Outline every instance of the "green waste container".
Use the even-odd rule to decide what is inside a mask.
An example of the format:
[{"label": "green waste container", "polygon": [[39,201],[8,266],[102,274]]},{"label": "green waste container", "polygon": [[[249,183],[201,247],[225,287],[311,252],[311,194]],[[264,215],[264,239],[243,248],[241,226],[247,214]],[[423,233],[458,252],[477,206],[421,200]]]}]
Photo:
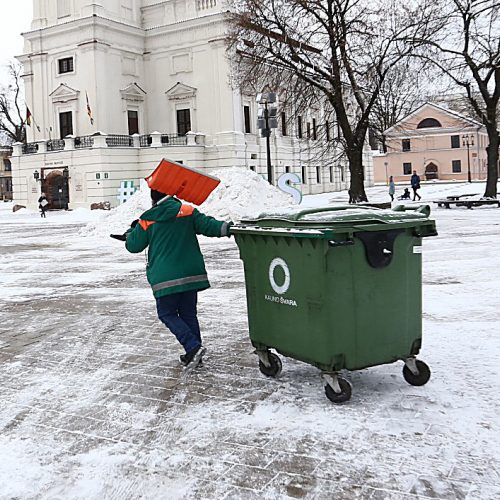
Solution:
[{"label": "green waste container", "polygon": [[302,210],[284,214],[263,215],[253,220],[244,220],[232,229],[244,265],[250,339],[259,358],[259,368],[266,376],[278,376],[282,367],[280,358],[268,349],[272,348],[284,355],[313,365],[322,371],[327,397],[336,403],[351,399],[350,383],[337,375],[340,370],[353,370],[404,360],[403,376],[411,385],[423,385],[430,379],[430,371],[426,364],[416,358],[421,346],[422,330],[422,295],[421,290],[422,238],[436,235],[435,222],[429,218],[430,206],[399,206],[391,210],[353,205]]}]

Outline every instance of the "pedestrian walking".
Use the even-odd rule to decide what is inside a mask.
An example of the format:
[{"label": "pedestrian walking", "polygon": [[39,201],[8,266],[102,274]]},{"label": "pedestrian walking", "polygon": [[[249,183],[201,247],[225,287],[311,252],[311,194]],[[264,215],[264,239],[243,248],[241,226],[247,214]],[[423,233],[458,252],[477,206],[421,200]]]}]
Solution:
[{"label": "pedestrian walking", "polygon": [[38,200],[40,212],[41,212],[41,217],[46,218],[46,211],[48,204],[49,203],[45,194],[45,193],[42,192],[41,195]]},{"label": "pedestrian walking", "polygon": [[394,201],[395,189],[395,184],[393,178],[393,176],[390,176],[389,181],[389,196],[391,197],[391,201]]},{"label": "pedestrian walking", "polygon": [[417,192],[419,188],[420,190],[420,178],[417,174],[415,170],[414,169],[411,179],[411,187],[413,191],[413,201],[415,201],[417,197],[420,201],[421,197]]},{"label": "pedestrian walking", "polygon": [[205,215],[190,205],[184,204],[179,200],[155,190],[151,190],[152,208],[146,211],[124,235],[127,250],[132,253],[138,253],[148,248],[147,278],[151,286],[156,302],[158,317],[175,336],[186,352],[180,356],[181,363],[187,367],[194,367],[200,363],[205,350],[203,346],[197,314],[197,293],[210,287],[203,257],[197,238],[197,234],[213,237],[230,236],[230,224]]}]

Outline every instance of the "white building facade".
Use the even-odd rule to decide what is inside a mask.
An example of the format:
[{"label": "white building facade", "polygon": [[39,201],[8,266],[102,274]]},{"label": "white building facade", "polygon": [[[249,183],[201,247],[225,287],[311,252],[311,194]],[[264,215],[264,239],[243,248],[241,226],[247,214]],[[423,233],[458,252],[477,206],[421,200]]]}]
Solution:
[{"label": "white building facade", "polygon": [[[34,207],[41,191],[45,190],[53,208],[87,207],[94,202],[109,201],[113,206],[119,203],[119,190],[134,183],[134,187],[165,157],[207,171],[225,167],[250,168],[263,175],[267,174],[265,141],[256,130],[257,106],[254,96],[247,96],[232,88],[229,78],[230,68],[226,50],[226,10],[220,0],[34,0],[34,17],[31,31],[25,34],[25,53],[18,57],[24,68],[25,95],[32,122],[28,130],[28,144],[15,144],[12,161],[14,198],[17,203]],[[295,172],[303,181],[301,189],[304,194],[346,189],[349,181],[347,165],[341,162],[323,167],[314,154],[316,127],[322,123],[321,111],[311,111],[310,115],[301,117],[303,131],[288,123],[285,114],[271,140],[271,159],[274,183],[284,172]],[[366,184],[374,182],[370,154],[366,153]]]}]

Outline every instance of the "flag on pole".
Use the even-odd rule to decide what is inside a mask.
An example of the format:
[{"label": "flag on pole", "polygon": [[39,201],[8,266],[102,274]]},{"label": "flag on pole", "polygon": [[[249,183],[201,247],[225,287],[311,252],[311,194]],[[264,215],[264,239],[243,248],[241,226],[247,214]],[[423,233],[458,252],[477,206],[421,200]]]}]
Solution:
[{"label": "flag on pole", "polygon": [[32,115],[32,114],[28,107],[26,107],[26,117],[25,121],[27,125],[31,127]]},{"label": "flag on pole", "polygon": [[86,93],[86,99],[87,113],[89,117],[91,125],[95,124],[94,123],[94,120],[92,116],[92,111],[90,106],[87,91]]}]

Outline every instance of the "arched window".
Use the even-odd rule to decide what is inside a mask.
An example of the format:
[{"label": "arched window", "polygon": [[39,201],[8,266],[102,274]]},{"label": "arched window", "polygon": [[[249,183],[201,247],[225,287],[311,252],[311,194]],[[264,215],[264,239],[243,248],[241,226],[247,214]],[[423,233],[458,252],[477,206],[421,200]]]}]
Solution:
[{"label": "arched window", "polygon": [[426,118],[420,122],[417,126],[417,129],[425,128],[442,127],[441,123],[436,119],[432,118]]}]

